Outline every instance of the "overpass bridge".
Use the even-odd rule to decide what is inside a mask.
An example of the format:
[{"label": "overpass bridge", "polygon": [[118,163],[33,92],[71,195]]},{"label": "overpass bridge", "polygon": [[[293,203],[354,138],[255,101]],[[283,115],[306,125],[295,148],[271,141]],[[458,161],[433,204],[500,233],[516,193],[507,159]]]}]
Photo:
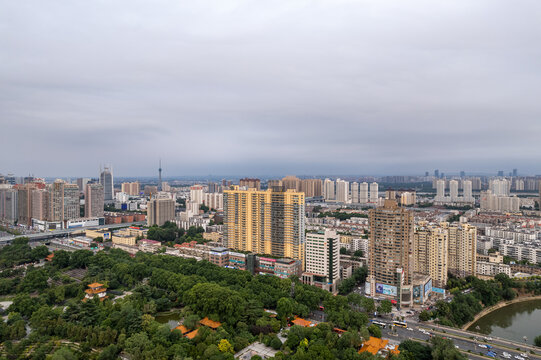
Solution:
[{"label": "overpass bridge", "polygon": [[114,224],[95,226],[87,227],[83,227],[45,232],[19,235],[15,235],[0,237],[0,247],[11,244],[14,239],[20,237],[25,237],[29,239],[29,242],[36,242],[45,241],[56,238],[69,237],[69,236],[83,234],[86,229],[111,229],[111,230],[133,226],[137,226],[144,225],[146,222],[133,222],[131,223]]}]

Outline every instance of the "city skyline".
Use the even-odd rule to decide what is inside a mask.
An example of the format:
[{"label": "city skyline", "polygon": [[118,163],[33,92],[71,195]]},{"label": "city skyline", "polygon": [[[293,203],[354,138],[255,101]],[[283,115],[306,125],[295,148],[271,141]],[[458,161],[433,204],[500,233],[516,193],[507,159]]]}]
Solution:
[{"label": "city skyline", "polygon": [[[163,1],[161,6],[129,2],[88,4],[74,3],[59,7],[32,0],[24,5],[17,2],[3,4],[0,20],[8,30],[0,35],[4,65],[0,71],[0,139],[5,149],[18,149],[2,153],[2,165],[6,172],[42,174],[46,176],[87,176],[86,168],[96,168],[103,162],[114,163],[117,176],[142,176],[156,173],[157,159],[162,158],[165,175],[243,174],[336,173],[416,173],[435,168],[490,172],[500,168],[518,167],[525,173],[541,173],[537,163],[541,150],[536,144],[541,125],[536,119],[541,109],[535,95],[540,89],[536,34],[541,30],[536,16],[541,10],[541,4],[530,2],[527,8],[510,6],[505,1],[457,2],[442,4],[424,1],[404,2],[387,1],[377,2],[324,1],[317,3],[294,2],[212,1],[198,3]],[[40,157],[57,161],[35,161],[38,148]]]}]

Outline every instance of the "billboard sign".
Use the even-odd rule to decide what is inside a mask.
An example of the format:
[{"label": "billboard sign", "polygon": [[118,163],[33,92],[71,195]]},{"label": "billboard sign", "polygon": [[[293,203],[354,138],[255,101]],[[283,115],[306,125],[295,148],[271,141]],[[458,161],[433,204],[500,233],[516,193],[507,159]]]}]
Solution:
[{"label": "billboard sign", "polygon": [[424,296],[426,297],[432,290],[432,279],[430,279],[424,286]]},{"label": "billboard sign", "polygon": [[414,286],[413,289],[413,298],[416,299],[420,298],[421,294],[420,286]]},{"label": "billboard sign", "polygon": [[445,295],[445,289],[433,287],[432,290],[434,292],[440,294]]},{"label": "billboard sign", "polygon": [[381,294],[392,296],[397,296],[397,288],[398,287],[385,284],[376,283],[376,293]]}]

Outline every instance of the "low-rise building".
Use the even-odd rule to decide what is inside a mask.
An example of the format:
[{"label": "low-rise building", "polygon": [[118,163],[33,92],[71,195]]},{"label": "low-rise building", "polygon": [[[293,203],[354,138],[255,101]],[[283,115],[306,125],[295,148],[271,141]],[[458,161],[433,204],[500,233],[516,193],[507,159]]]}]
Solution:
[{"label": "low-rise building", "polygon": [[509,276],[513,275],[512,274],[510,265],[499,263],[487,262],[483,261],[479,261],[476,263],[477,267],[477,276],[480,277],[486,276],[487,277],[493,277],[499,273],[503,273]]},{"label": "low-rise building", "polygon": [[139,240],[137,244],[140,251],[154,253],[158,251],[162,246],[161,242],[153,240],[145,239],[141,239],[143,240]]},{"label": "low-rise building", "polygon": [[221,267],[224,267],[228,265],[229,261],[229,252],[227,248],[221,247],[215,247],[210,250],[209,255],[209,261]]},{"label": "low-rise building", "polygon": [[136,244],[136,236],[124,235],[119,235],[115,233],[114,233],[112,237],[112,240],[113,244],[122,244],[126,245],[135,246]]},{"label": "low-rise building", "polygon": [[102,229],[96,230],[90,229],[86,229],[85,232],[86,237],[88,237],[94,239],[98,237],[102,237],[104,241],[108,241],[112,239],[112,233],[110,230]]},{"label": "low-rise building", "polygon": [[113,243],[112,246],[112,248],[120,249],[129,253],[130,254],[134,255],[138,252],[140,251],[138,246],[125,244],[121,243]]},{"label": "low-rise building", "polygon": [[221,242],[223,238],[223,234],[218,232],[206,232],[202,234],[203,238],[203,239],[217,242]]},{"label": "low-rise building", "polygon": [[290,259],[278,259],[275,263],[274,275],[283,278],[287,278],[291,276],[299,277],[302,272],[302,264],[300,260]]}]

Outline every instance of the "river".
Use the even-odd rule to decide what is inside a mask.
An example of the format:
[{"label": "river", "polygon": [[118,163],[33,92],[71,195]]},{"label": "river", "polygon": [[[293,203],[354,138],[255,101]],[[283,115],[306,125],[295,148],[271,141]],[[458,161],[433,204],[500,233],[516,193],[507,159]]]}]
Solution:
[{"label": "river", "polygon": [[535,337],[541,334],[541,300],[532,300],[512,304],[496,310],[484,316],[471,325],[467,330],[520,342],[524,342],[524,336],[527,336],[527,343],[532,344]]}]

